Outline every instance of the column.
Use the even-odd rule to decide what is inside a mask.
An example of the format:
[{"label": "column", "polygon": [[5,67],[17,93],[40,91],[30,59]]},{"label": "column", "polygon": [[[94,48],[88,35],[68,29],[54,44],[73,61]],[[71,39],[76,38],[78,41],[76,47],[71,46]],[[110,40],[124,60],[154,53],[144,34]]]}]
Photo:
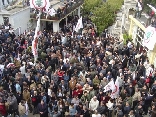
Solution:
[{"label": "column", "polygon": [[132,31],[133,29],[132,34],[133,43],[135,44],[136,47],[137,43],[137,39],[136,41],[137,35],[138,26],[136,25],[134,25]]},{"label": "column", "polygon": [[80,19],[80,5],[78,8],[78,15]]},{"label": "column", "polygon": [[59,21],[53,21],[53,32],[59,32]]},{"label": "column", "polygon": [[122,16],[121,29],[121,33],[120,34],[124,33],[123,32],[123,28],[124,28],[126,24],[125,23],[125,14],[123,12]]},{"label": "column", "polygon": [[132,34],[133,23],[132,19],[129,20],[131,20],[129,32],[129,35],[133,35]]}]

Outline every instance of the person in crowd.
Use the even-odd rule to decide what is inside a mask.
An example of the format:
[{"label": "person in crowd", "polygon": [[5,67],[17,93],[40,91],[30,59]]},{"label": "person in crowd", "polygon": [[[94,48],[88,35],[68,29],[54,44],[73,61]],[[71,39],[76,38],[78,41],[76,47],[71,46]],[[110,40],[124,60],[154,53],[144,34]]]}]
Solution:
[{"label": "person in crowd", "polygon": [[99,105],[99,101],[98,101],[96,96],[94,96],[89,103],[89,107],[90,111],[94,111],[97,110],[97,109]]},{"label": "person in crowd", "polygon": [[1,116],[2,116],[6,117],[7,115],[7,109],[5,105],[5,101],[1,96],[0,98],[0,112]]},{"label": "person in crowd", "polygon": [[23,100],[22,99],[18,106],[18,110],[19,114],[20,117],[27,117],[27,111],[26,102]]},{"label": "person in crowd", "polygon": [[45,100],[41,100],[41,101],[38,106],[38,111],[40,115],[40,117],[48,117],[48,105],[43,101]]},{"label": "person in crowd", "polygon": [[15,117],[17,114],[18,116],[18,105],[17,100],[13,93],[10,93],[8,99],[7,97],[7,102],[9,107],[9,111],[8,109],[9,114],[13,114],[14,116]]}]

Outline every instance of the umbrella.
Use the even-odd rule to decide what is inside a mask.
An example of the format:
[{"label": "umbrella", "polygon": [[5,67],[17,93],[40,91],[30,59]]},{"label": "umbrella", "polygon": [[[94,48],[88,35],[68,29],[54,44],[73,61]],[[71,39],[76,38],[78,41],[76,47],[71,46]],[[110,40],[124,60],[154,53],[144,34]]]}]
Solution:
[{"label": "umbrella", "polygon": [[9,63],[6,67],[8,68],[13,67],[16,65],[13,63]]},{"label": "umbrella", "polygon": [[156,8],[155,8],[151,5],[147,4],[152,10],[153,11],[155,12],[156,15]]}]

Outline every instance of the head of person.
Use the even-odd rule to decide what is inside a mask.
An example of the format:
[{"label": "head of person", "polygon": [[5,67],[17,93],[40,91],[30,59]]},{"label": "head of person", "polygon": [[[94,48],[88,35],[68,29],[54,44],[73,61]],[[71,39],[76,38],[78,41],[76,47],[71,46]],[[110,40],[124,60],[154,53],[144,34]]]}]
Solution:
[{"label": "head of person", "polygon": [[97,99],[96,95],[95,97],[94,95],[93,100],[96,101]]},{"label": "head of person", "polygon": [[41,100],[41,105],[45,104],[44,103],[44,100]]}]

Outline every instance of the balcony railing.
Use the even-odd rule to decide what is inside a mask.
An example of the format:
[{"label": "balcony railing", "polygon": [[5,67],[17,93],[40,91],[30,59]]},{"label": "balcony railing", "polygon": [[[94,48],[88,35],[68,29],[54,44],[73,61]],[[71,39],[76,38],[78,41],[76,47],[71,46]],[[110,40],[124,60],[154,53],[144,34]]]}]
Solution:
[{"label": "balcony railing", "polygon": [[[64,7],[63,5],[60,9],[60,6],[58,9],[54,9],[56,10],[56,12],[55,16],[48,16],[46,19],[46,14],[44,13],[41,14],[41,20],[58,20],[62,19],[67,15],[73,11],[84,3],[84,0],[74,0],[74,3],[64,3]],[[31,11],[30,18],[32,19],[36,19],[36,18],[38,11],[33,11],[31,8],[31,10],[30,13]]]}]

